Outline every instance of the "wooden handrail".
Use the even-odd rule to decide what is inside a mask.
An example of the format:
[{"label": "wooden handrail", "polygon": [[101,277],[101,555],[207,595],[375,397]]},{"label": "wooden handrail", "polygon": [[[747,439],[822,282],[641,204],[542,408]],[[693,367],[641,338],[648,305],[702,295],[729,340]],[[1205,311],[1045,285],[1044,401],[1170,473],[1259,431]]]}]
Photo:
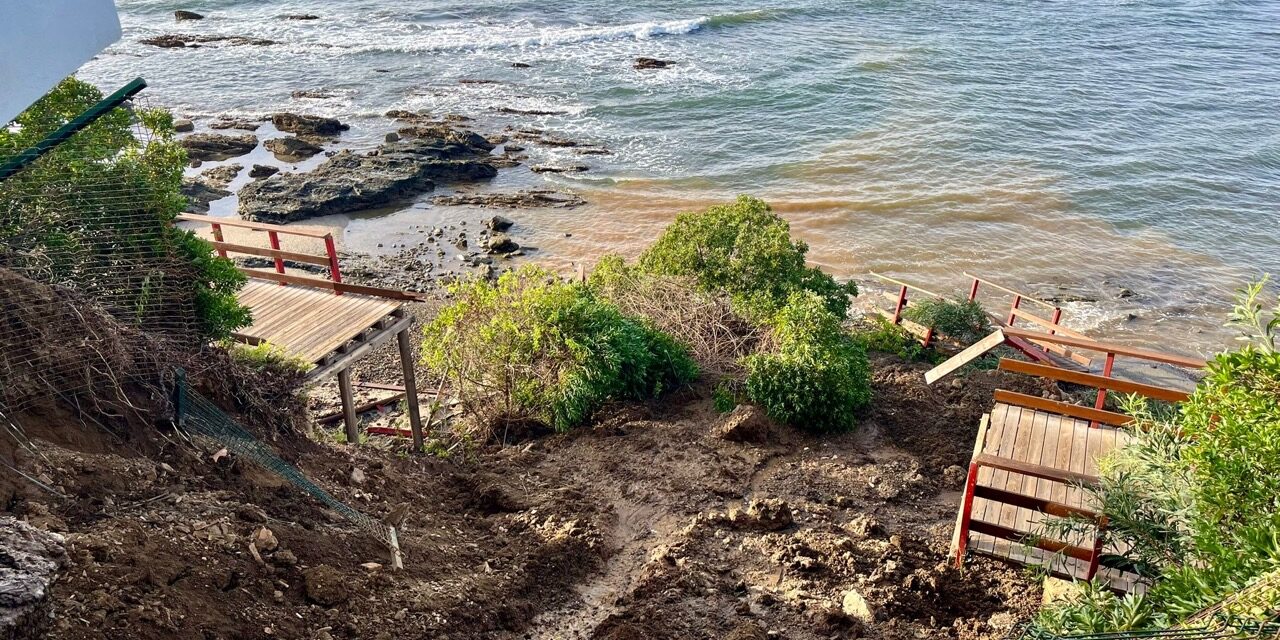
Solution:
[{"label": "wooden handrail", "polygon": [[885,282],[906,288],[910,290],[925,294],[938,299],[945,299],[944,296],[910,284],[883,275],[870,270],[869,274]]},{"label": "wooden handrail", "polygon": [[331,236],[331,232],[313,230],[274,224],[253,222],[235,218],[228,218],[186,213],[176,215],[177,220],[196,222],[232,227],[243,228],[262,231],[271,231],[291,235],[315,238],[323,238]]},{"label": "wooden handrail", "polygon": [[1021,309],[1015,309],[1010,312],[1017,318],[1027,320],[1041,327],[1059,334],[1080,339],[1090,340],[1091,338],[1086,335],[1036,315],[1032,314]]},{"label": "wooden handrail", "polygon": [[1034,302],[1051,309],[1055,309],[1059,307],[1052,303],[1032,297],[1026,295],[1022,293],[974,275],[963,271],[963,275],[976,281],[1012,295],[1017,296],[1026,301]]},{"label": "wooden handrail", "polygon": [[1015,373],[1038,376],[1044,378],[1125,393],[1136,393],[1153,399],[1171,402],[1184,402],[1190,395],[1186,392],[1168,388],[1050,366],[1005,358],[1001,358],[998,369]]},{"label": "wooden handrail", "polygon": [[1032,477],[1058,482],[1088,486],[1096,486],[1100,480],[1096,477],[1089,475],[1001,457],[990,454],[981,454],[973,459],[974,463],[985,467],[1012,472]]},{"label": "wooden handrail", "polygon": [[1094,555],[1092,550],[1040,537],[1033,534],[1021,532],[1011,528],[979,520],[973,520],[969,526],[972,531],[992,536],[1001,539],[1024,544],[1053,553],[1057,553],[1089,563]]},{"label": "wooden handrail", "polygon": [[1132,416],[1094,408],[1077,405],[1001,389],[996,389],[993,394],[993,399],[998,403],[1002,403],[1054,413],[1083,420],[1118,426],[1123,426],[1133,421]]},{"label": "wooden handrail", "polygon": [[1012,328],[1005,328],[1003,332],[1007,335],[1031,340],[1042,341],[1099,352],[1131,357],[1196,369],[1203,369],[1207,363],[1202,359],[1185,357],[1150,350],[1100,342],[1089,339],[1083,339],[1060,335],[1053,335]]},{"label": "wooden handrail", "polygon": [[317,278],[287,274],[248,268],[238,268],[243,273],[254,278],[339,292],[380,297],[397,300],[416,301],[423,301],[427,299],[423,293],[380,288],[333,281]]},{"label": "wooden handrail", "polygon": [[310,254],[243,245],[218,241],[214,241],[210,243],[217,249],[222,251],[288,260],[327,267],[331,264],[328,256],[321,256]]},{"label": "wooden handrail", "polygon": [[1099,519],[1099,514],[1088,509],[1055,502],[1041,498],[976,484],[974,492],[975,497],[982,498],[1031,510],[1062,518],[1077,517],[1095,520]]}]

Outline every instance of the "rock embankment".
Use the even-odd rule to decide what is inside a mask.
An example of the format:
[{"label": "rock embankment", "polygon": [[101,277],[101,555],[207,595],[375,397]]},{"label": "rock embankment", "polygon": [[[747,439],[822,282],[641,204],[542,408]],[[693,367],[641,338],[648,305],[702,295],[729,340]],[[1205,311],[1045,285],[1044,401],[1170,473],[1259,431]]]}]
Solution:
[{"label": "rock embankment", "polygon": [[366,155],[345,150],[338,153],[311,172],[280,174],[245,186],[239,193],[239,214],[251,220],[284,223],[325,215],[345,213],[376,208],[434,189],[437,181],[485,180],[496,176],[497,170],[489,161],[488,148],[466,144],[469,136],[457,137],[431,136],[387,143]]},{"label": "rock embankment", "polygon": [[31,638],[42,637],[52,618],[48,614],[49,605],[48,594],[50,586],[66,563],[67,559],[62,536],[32,526],[8,515],[0,517],[0,638]]}]

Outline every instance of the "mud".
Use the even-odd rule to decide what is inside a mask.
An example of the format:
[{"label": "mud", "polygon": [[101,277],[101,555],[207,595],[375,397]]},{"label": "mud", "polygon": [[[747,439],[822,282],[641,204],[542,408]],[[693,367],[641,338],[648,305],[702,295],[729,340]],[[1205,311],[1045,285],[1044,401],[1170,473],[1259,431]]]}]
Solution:
[{"label": "mud", "polygon": [[[391,573],[383,546],[289,484],[233,456],[210,457],[178,442],[143,448],[96,433],[90,445],[57,434],[85,428],[70,416],[44,415],[25,423],[38,453],[14,453],[16,466],[51,490],[11,477],[3,511],[65,536],[70,565],[52,586],[51,638],[583,638],[997,638],[1038,604],[1039,588],[1015,569],[979,561],[955,571],[946,558],[958,494],[950,467],[965,461],[993,386],[1020,387],[999,373],[972,372],[932,389],[922,382],[923,367],[883,357],[874,361],[876,402],[853,434],[819,438],[775,425],[756,426],[746,441],[729,441],[706,389],[688,389],[649,405],[613,407],[592,427],[444,457],[400,455],[382,438],[361,447],[290,441],[289,459],[341,500],[377,518],[408,502],[411,508],[401,535],[406,570]],[[376,356],[356,377],[388,373]],[[313,411],[328,410],[325,387],[314,390]]]}]

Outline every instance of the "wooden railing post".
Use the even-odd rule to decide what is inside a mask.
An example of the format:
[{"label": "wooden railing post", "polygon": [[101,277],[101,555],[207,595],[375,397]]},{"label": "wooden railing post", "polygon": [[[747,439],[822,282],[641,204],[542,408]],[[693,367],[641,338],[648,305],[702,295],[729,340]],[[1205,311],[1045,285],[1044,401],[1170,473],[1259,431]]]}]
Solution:
[{"label": "wooden railing post", "polygon": [[[1054,307],[1054,311],[1051,320],[1051,324],[1055,325],[1059,325],[1061,320],[1062,310],[1060,307]],[[1056,329],[1051,328],[1047,331],[1051,335],[1056,334]]]},{"label": "wooden railing post", "polygon": [[[280,251],[281,247],[277,231],[272,230],[268,232],[271,248],[276,251]],[[285,273],[284,259],[277,255],[275,258],[275,269],[277,273]],[[285,286],[285,282],[281,282],[281,286]]]},{"label": "wooden railing post", "polygon": [[974,278],[970,289],[968,297],[968,301],[972,302],[977,300],[976,299],[980,283],[980,281],[978,278]]},{"label": "wooden railing post", "polygon": [[[1112,375],[1116,354],[1113,352],[1107,352],[1102,373],[1102,377],[1110,378]],[[1104,407],[1108,391],[1104,388],[1099,388],[1095,404],[1095,408],[1100,410]],[[1099,423],[1095,421],[1090,423],[1090,428],[1099,428]]]},{"label": "wooden railing post", "polygon": [[[211,226],[212,230],[212,234],[215,240],[220,243],[224,241],[221,225],[217,223],[213,223]],[[223,248],[219,247],[217,250],[218,257],[227,258],[227,251]]]},{"label": "wooden railing post", "polygon": [[1016,318],[1016,311],[1020,308],[1020,304],[1022,300],[1022,296],[1016,294],[1012,303],[1009,315],[1005,324],[1011,327],[1014,325]]},{"label": "wooden railing post", "polygon": [[[331,280],[336,283],[341,283],[341,273],[334,240],[331,234],[326,234],[324,238],[326,251],[330,264],[330,272]],[[343,295],[340,290],[335,289],[335,295]]]},{"label": "wooden railing post", "polygon": [[958,569],[962,567],[967,547],[972,517],[972,510],[979,469],[979,464],[974,460],[970,465],[966,482],[961,510],[961,517],[956,544],[955,567]]},{"label": "wooden railing post", "polygon": [[907,302],[907,294],[908,290],[907,286],[904,285],[900,287],[900,291],[892,320],[892,324],[896,325],[900,323],[902,312]]},{"label": "wooden railing post", "polygon": [[1093,580],[1099,570],[1100,562],[1100,557],[1102,553],[1104,544],[1103,539],[1107,524],[1107,518],[1104,516],[1100,516],[1097,522],[1094,543],[1088,569],[1085,580],[1089,581]]}]

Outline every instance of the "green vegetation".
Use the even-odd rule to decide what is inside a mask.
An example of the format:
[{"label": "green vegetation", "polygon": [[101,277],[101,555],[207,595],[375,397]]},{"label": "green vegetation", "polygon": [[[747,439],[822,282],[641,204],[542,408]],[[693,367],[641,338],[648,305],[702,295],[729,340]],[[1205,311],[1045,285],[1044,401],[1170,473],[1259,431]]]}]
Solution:
[{"label": "green vegetation", "polygon": [[829,275],[805,264],[806,244],[791,238],[788,223],[776,214],[762,200],[742,195],[735,203],[711,207],[705,211],[681,213],[638,261],[639,269],[651,275],[692,276],[704,291],[730,295],[737,311],[767,324],[796,291],[809,291],[819,296],[828,310],[840,318],[846,317],[849,307],[848,296],[857,294],[856,284],[839,284]]},{"label": "green vegetation", "polygon": [[839,431],[852,429],[855,411],[870,402],[869,367],[864,348],[841,325],[841,318],[832,313],[823,298],[813,292],[794,292],[785,306],[778,311],[772,323],[776,347],[773,351],[749,355],[745,361],[748,372],[746,380],[746,395],[754,403],[762,407],[774,420],[816,431]]},{"label": "green vegetation", "polygon": [[586,284],[563,282],[549,272],[532,266],[504,274],[496,283],[477,280],[456,285],[449,290],[456,300],[426,326],[423,359],[432,371],[446,378],[466,409],[482,427],[535,422],[563,431],[582,423],[607,400],[650,398],[697,378],[697,368],[685,349],[669,336],[621,312],[617,307],[601,299]]},{"label": "green vegetation", "polygon": [[252,346],[228,340],[221,340],[219,345],[228,351],[233,362],[243,365],[255,371],[263,372],[267,371],[297,373],[304,373],[311,368],[311,364],[295,356],[290,355],[281,348],[273,344],[265,342]]},{"label": "green vegetation", "polygon": [[893,354],[909,362],[918,361],[930,362],[935,364],[945,360],[945,356],[922,345],[919,339],[902,327],[894,324],[881,317],[871,317],[864,325],[857,328],[854,335],[868,352]]},{"label": "green vegetation", "polygon": [[1123,559],[1131,568],[1154,580],[1146,595],[1118,598],[1092,588],[1068,603],[1045,609],[1036,622],[1049,631],[1093,632],[1168,627],[1244,586],[1265,573],[1280,569],[1280,356],[1275,347],[1280,327],[1280,302],[1268,314],[1261,301],[1263,282],[1244,289],[1231,320],[1245,331],[1248,342],[1242,349],[1216,356],[1192,397],[1173,411],[1157,412],[1132,399],[1128,408],[1135,412],[1135,442],[1101,462],[1102,485],[1097,493],[1109,522],[1108,537],[1133,549]]},{"label": "green vegetation", "polygon": [[[171,222],[187,203],[179,188],[188,156],[174,139],[171,115],[161,109],[115,109],[22,171],[0,183],[0,243],[20,250],[0,260],[27,273],[39,273],[44,281],[66,284],[108,305],[115,313],[148,327],[172,329],[176,318],[197,318],[200,336],[217,340],[250,323],[249,311],[236,303],[235,294],[245,280],[229,261],[214,256],[210,245],[186,231],[173,227]],[[102,99],[101,92],[89,84],[69,77],[0,131],[0,159],[18,154]]]},{"label": "green vegetation", "polygon": [[[592,286],[608,298],[666,328],[688,345],[702,363],[723,376],[715,393],[716,408],[725,412],[742,400],[760,406],[775,420],[813,431],[839,431],[853,428],[855,412],[870,402],[870,377],[865,348],[844,326],[855,285],[837,283],[831,276],[805,264],[806,245],[791,238],[788,224],[760,200],[744,196],[733,203],[680,215],[632,267],[616,256],[603,259],[591,278]],[[723,365],[728,358],[735,366]]]},{"label": "green vegetation", "polygon": [[967,345],[977,342],[991,333],[992,329],[986,312],[979,303],[965,299],[950,300],[933,298],[926,298],[912,303],[903,310],[903,317]]}]

